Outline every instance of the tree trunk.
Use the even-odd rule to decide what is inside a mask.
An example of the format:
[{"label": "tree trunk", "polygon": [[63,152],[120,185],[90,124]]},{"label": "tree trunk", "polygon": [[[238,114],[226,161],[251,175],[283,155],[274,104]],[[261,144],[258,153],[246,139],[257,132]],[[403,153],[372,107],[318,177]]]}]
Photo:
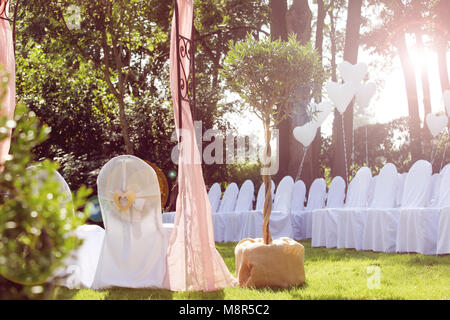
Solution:
[{"label": "tree trunk", "polygon": [[438,56],[439,74],[442,93],[443,92],[447,90],[450,90],[448,67],[446,55],[447,51],[447,41],[445,38],[441,37],[438,39],[437,52]]},{"label": "tree trunk", "polygon": [[263,171],[263,181],[265,189],[265,198],[263,212],[263,224],[262,229],[263,239],[265,244],[270,244],[272,241],[269,224],[272,207],[272,195],[271,180],[271,176],[268,171],[270,167],[271,151],[270,141],[271,139],[270,118],[271,117],[267,116],[264,122],[265,139],[266,147],[265,153],[266,157],[264,166],[267,171]]},{"label": "tree trunk", "polygon": [[401,62],[404,78],[408,104],[409,121],[410,143],[410,150],[413,163],[423,157],[420,129],[419,106],[417,92],[416,79],[413,65],[408,52],[405,36],[405,34],[401,34],[396,40],[395,43]]},{"label": "tree trunk", "polygon": [[[333,130],[334,156],[332,168],[332,176],[340,176],[347,180],[348,180],[347,173],[349,171],[351,163],[350,162],[352,149],[353,115],[353,100],[348,107],[344,114],[344,134],[342,128],[342,122],[339,114],[336,118],[336,111],[335,114],[335,120],[333,126]],[[361,14],[362,0],[349,0],[348,4],[348,8],[346,28],[344,52],[344,60],[353,64],[357,63],[358,52],[360,39],[359,33],[361,22]],[[346,152],[344,150],[344,135],[345,137]],[[347,162],[344,157],[346,154]]]},{"label": "tree trunk", "polygon": [[[426,59],[421,60],[421,79],[423,95],[424,113],[424,118],[425,120],[426,115],[432,112],[431,103],[430,91],[427,63]],[[432,136],[427,127],[425,121],[422,129],[423,143],[424,150],[426,154],[431,153],[432,149],[431,146],[431,142]],[[425,53],[421,29],[415,32],[416,42],[420,56],[425,57]]]},{"label": "tree trunk", "polygon": [[[279,170],[275,180],[279,181],[288,174],[289,161],[290,157],[290,137],[292,133],[290,129],[290,122],[288,118],[276,125],[279,132],[279,151],[278,149],[279,157]],[[287,2],[286,0],[271,0],[270,3],[271,15],[270,24],[272,40],[280,39],[284,41],[288,40],[288,36],[286,24]],[[289,106],[277,105],[278,110]]]},{"label": "tree trunk", "polygon": [[[325,5],[323,0],[318,0],[318,13],[316,29],[315,49],[317,50],[319,58],[319,62],[322,67],[323,64],[323,40],[324,22],[326,15]],[[312,143],[311,152],[311,161],[313,180],[319,177],[323,177],[323,171],[321,166],[320,159],[322,146],[321,128],[319,127],[315,138]],[[315,82],[315,88],[319,93],[319,98],[314,102],[320,103],[322,99],[320,94],[322,90],[322,84]]]},{"label": "tree trunk", "polygon": [[[309,103],[310,90],[305,88],[306,89],[299,89],[303,91],[304,99],[296,104],[289,106],[293,114],[285,123],[289,123],[289,154],[287,175],[294,177],[296,177],[299,167],[300,162],[303,156],[304,151],[301,145],[295,138],[292,133],[293,129],[296,127],[304,124],[310,120],[307,113],[306,109]],[[311,28],[312,14],[307,0],[294,0],[286,15],[287,32],[295,34],[297,39],[302,45],[306,45],[309,41],[311,37]],[[309,185],[314,177],[311,166],[311,151],[307,153],[307,161],[309,165],[305,165],[302,178],[307,186]],[[282,179],[283,174],[278,178]]]}]

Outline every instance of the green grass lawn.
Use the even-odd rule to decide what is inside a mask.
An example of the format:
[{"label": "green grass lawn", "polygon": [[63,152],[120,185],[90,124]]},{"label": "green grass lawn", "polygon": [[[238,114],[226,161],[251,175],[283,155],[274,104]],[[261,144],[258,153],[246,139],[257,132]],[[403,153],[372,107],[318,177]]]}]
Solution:
[{"label": "green grass lawn", "polygon": [[[390,254],[359,251],[344,249],[311,248],[311,241],[301,241],[305,248],[305,263],[306,281],[302,287],[280,290],[265,289],[229,288],[222,291],[209,293],[195,292],[174,292],[163,290],[114,288],[107,290],[98,291],[85,289],[81,290],[68,290],[64,288],[55,288],[51,296],[56,299],[203,299],[246,299],[253,300],[276,299],[288,300],[297,299],[442,299],[446,300],[450,299],[450,256],[427,256],[416,254]],[[217,247],[231,272],[235,275],[235,267],[234,248],[237,243],[216,243]],[[368,280],[372,275],[369,266],[377,266],[381,276],[380,289],[368,289]]]}]

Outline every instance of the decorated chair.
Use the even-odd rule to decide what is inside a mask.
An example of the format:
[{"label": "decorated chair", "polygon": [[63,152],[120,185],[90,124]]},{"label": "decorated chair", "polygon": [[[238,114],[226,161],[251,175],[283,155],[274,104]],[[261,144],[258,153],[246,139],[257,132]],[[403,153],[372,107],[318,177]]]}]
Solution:
[{"label": "decorated chair", "polygon": [[[437,250],[437,245],[439,225],[439,216],[442,211],[445,216],[446,208],[450,207],[450,198],[449,185],[450,177],[447,171],[442,178],[431,175],[432,168],[430,163],[424,160],[417,161],[420,175],[412,179],[417,188],[423,189],[414,192],[415,202],[411,205],[402,207],[399,211],[396,241],[396,252],[414,252],[424,254],[436,254]],[[432,194],[437,189],[437,200],[432,199]],[[440,186],[434,187],[436,181],[441,182]],[[431,203],[430,199],[436,202],[437,203]],[[423,188],[418,187],[421,184]]]},{"label": "decorated chair", "polygon": [[[312,247],[319,247],[326,246],[326,217],[327,211],[322,209],[314,209],[312,215]],[[331,182],[327,196],[327,202],[326,207],[327,209],[334,208],[340,208],[344,206],[345,193],[345,189],[346,185],[344,180],[341,176],[336,176]]]},{"label": "decorated chair", "polygon": [[[350,183],[346,201],[344,208],[329,210],[329,217],[328,222],[331,226],[331,228],[327,226],[327,231],[334,228],[336,225],[336,244],[334,244],[333,238],[330,243],[327,237],[327,247],[348,248],[361,249],[362,243],[362,236],[364,225],[364,209],[368,207],[369,195],[369,189],[372,182],[372,177],[371,170],[367,167],[363,167],[359,169],[354,178]],[[327,236],[333,234],[333,232],[329,232]]]},{"label": "decorated chair", "polygon": [[254,183],[250,180],[246,180],[242,185],[240,189],[236,204],[235,210],[232,212],[224,212],[216,213],[216,222],[223,225],[224,233],[224,237],[223,241],[228,242],[236,241],[240,241],[240,236],[242,221],[242,215],[252,209],[254,198]]},{"label": "decorated chair", "polygon": [[216,242],[223,242],[225,234],[225,228],[223,222],[220,218],[220,213],[233,212],[236,206],[236,203],[239,192],[239,189],[236,183],[232,182],[234,183],[229,184],[225,191],[216,214],[213,214],[212,217],[214,232],[214,238]]},{"label": "decorated chair", "polygon": [[[407,174],[405,179],[400,208],[372,208],[368,214],[367,229],[377,230],[375,235],[371,231],[367,230],[363,241],[363,249],[381,252],[396,252],[396,247],[397,231],[399,224],[399,217],[400,211],[404,208],[413,208],[422,207],[426,204],[429,197],[429,192],[431,176],[431,164],[423,160],[419,160],[412,166]],[[397,183],[402,183],[402,178],[400,177]],[[370,240],[371,237],[376,237],[376,240]]]},{"label": "decorated chair", "polygon": [[141,159],[128,155],[112,158],[101,170],[97,179],[98,193],[105,229],[105,235],[92,288],[105,288],[114,286],[135,288],[142,287],[149,287],[162,288],[166,268],[166,253],[168,242],[168,234],[163,228],[161,216],[161,198],[158,180],[155,171]]},{"label": "decorated chair", "polygon": [[[323,178],[315,179],[310,188],[308,196],[308,201],[305,210],[301,211],[293,212],[292,217],[294,233],[294,239],[300,240],[304,239],[308,239],[312,237],[312,214],[313,210],[322,208],[325,206],[326,194],[326,183]],[[293,194],[293,198],[297,197]]]},{"label": "decorated chair", "polygon": [[384,213],[384,209],[389,208],[395,208],[397,195],[396,191],[403,182],[402,177],[397,172],[396,166],[388,162],[381,170],[378,176],[377,183],[375,187],[373,201],[370,207],[363,211],[361,216],[364,220],[361,250],[375,250],[383,247],[384,236],[382,226],[380,225]]},{"label": "decorated chair", "polygon": [[401,205],[404,187],[406,179],[406,177],[408,173],[400,173],[398,174],[397,185],[396,198],[394,207],[400,207]]},{"label": "decorated chair", "polygon": [[[56,271],[55,274],[59,278],[58,284],[72,289],[85,288],[91,287],[97,266],[100,251],[105,233],[104,229],[96,225],[82,225],[74,231],[75,236],[83,241],[79,248],[73,251],[64,262],[65,267]],[[66,181],[59,172],[54,171],[54,178],[60,186],[60,190],[63,196],[61,207],[64,207],[68,202],[72,202],[72,194],[69,186]],[[27,170],[38,170],[36,177],[38,181],[37,188],[39,188],[39,181],[47,180],[48,172],[36,166],[31,166]]]},{"label": "decorated chair", "polygon": [[[276,190],[273,206],[270,218],[270,229],[273,239],[281,237],[293,237],[292,225],[290,215],[292,194],[294,183],[292,177],[286,175],[280,182]],[[263,210],[256,210],[253,212],[249,212],[243,215],[242,226],[241,239],[248,238],[262,238]]]},{"label": "decorated chair", "polygon": [[294,184],[292,196],[291,211],[291,217],[293,232],[293,239],[303,239],[303,233],[300,224],[299,218],[305,209],[306,190],[306,186],[302,180],[297,180]]},{"label": "decorated chair", "polygon": [[447,165],[441,172],[440,199],[439,206],[439,217],[437,237],[437,245],[436,254],[450,254],[450,189],[450,165]]},{"label": "decorated chair", "polygon": [[[371,175],[370,169],[366,167],[360,168],[355,176],[350,183],[348,187],[345,204],[343,208],[327,208],[318,210],[313,213],[314,214],[319,211],[325,221],[326,237],[326,248],[333,248],[338,246],[338,227],[343,234],[345,231],[349,209],[354,208],[365,208],[367,205],[368,190],[370,185]],[[345,242],[345,235],[340,235],[340,240],[339,247],[343,247]]]}]

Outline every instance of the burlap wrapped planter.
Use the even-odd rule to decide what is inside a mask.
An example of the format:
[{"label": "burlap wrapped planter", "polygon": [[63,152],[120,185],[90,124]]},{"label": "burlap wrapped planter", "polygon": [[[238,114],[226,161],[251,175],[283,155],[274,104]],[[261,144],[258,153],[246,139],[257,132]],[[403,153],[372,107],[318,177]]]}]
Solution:
[{"label": "burlap wrapped planter", "polygon": [[266,245],[262,238],[254,239],[244,239],[239,242],[235,249],[236,265],[236,270],[237,276],[240,286],[245,287],[264,288],[262,287],[285,288],[301,285],[305,281],[304,260],[304,247],[300,244],[292,239],[285,237],[273,240],[271,244]]}]

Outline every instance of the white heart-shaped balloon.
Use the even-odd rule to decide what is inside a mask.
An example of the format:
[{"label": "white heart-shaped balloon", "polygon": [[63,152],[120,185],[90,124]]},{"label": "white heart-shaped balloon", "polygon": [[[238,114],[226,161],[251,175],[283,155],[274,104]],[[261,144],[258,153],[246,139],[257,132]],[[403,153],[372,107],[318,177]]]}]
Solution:
[{"label": "white heart-shaped balloon", "polygon": [[373,82],[368,82],[368,83],[360,85],[356,93],[356,99],[358,104],[364,108],[368,108],[371,98],[375,95],[376,91],[376,84]]},{"label": "white heart-shaped balloon", "polygon": [[312,122],[309,122],[304,125],[296,127],[293,131],[294,136],[305,148],[309,146],[312,142],[314,139],[316,135],[317,129],[318,128],[316,124]]},{"label": "white heart-shaped balloon", "polygon": [[328,82],[325,87],[325,88],[328,93],[329,98],[332,100],[340,114],[344,113],[352,99],[355,93],[355,86],[350,83],[339,84],[335,82]]},{"label": "white heart-shaped balloon", "polygon": [[432,136],[435,137],[448,125],[448,117],[445,115],[437,115],[430,113],[426,116],[426,122]]},{"label": "white heart-shaped balloon", "polygon": [[446,114],[450,116],[450,90],[446,90],[443,95],[444,105],[446,109],[447,112],[448,113]]},{"label": "white heart-shaped balloon", "polygon": [[344,82],[353,83],[354,85],[358,85],[364,78],[367,73],[367,65],[364,63],[359,63],[355,65],[352,64],[346,61],[344,61],[338,65],[338,69],[341,75],[344,80]]},{"label": "white heart-shaped balloon", "polygon": [[314,119],[311,121],[314,122],[318,126],[316,127],[320,127],[332,111],[332,104],[328,101],[324,101],[319,104],[314,104],[313,108],[313,112],[315,112]]}]

